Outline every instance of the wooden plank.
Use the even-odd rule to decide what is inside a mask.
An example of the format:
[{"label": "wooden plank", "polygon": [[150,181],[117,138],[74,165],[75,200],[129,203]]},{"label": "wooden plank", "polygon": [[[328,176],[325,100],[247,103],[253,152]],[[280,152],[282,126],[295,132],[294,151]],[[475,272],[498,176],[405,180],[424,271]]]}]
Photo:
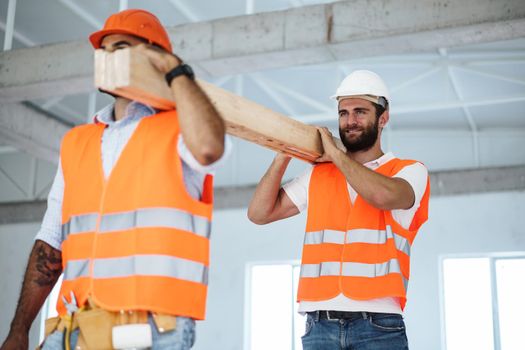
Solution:
[{"label": "wooden plank", "polygon": [[[294,157],[310,162],[322,155],[323,151],[319,133],[314,126],[302,123],[249,100],[201,80],[196,81],[208,96],[225,121],[228,133],[271,149],[284,152]],[[176,104],[162,74],[151,65],[148,58],[133,48],[128,48],[109,53],[102,50],[95,50],[95,85],[99,88],[121,96],[142,102],[161,110],[174,109]]]}]

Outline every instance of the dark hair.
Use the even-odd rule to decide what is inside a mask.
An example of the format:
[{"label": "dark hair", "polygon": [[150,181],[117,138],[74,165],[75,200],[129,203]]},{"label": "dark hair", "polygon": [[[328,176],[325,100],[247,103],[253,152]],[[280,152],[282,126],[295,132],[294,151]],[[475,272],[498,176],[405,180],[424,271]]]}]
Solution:
[{"label": "dark hair", "polygon": [[383,107],[382,105],[378,104],[372,102],[372,103],[375,107],[376,111],[376,116],[377,120],[386,110],[388,110],[389,105],[387,100],[385,98],[385,106]]}]

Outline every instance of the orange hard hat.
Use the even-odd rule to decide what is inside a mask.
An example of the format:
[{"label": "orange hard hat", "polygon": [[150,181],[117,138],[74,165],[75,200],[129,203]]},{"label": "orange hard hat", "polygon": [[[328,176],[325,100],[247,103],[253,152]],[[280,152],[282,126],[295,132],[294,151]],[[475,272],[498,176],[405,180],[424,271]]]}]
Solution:
[{"label": "orange hard hat", "polygon": [[100,48],[102,40],[105,36],[112,34],[127,34],[136,36],[144,39],[153,44],[157,44],[169,52],[172,52],[172,47],[167,33],[157,17],[149,12],[139,9],[129,9],[117,13],[110,16],[106,21],[103,29],[99,31],[95,32],[90,35],[89,39],[95,49]]}]

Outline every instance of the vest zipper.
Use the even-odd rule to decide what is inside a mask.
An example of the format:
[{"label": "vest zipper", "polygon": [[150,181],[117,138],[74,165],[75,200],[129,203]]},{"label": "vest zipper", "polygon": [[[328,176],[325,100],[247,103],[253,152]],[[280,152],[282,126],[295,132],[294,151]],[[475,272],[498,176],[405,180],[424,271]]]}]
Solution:
[{"label": "vest zipper", "polygon": [[94,260],[98,235],[100,230],[100,226],[103,210],[108,182],[105,178],[103,184],[101,199],[99,205],[99,211],[98,215],[95,229],[94,234],[93,243],[91,255],[89,259],[89,268],[90,286],[88,294],[92,294],[91,295],[95,301],[95,297],[93,293],[93,285],[94,277],[93,279],[94,269]]},{"label": "vest zipper", "polygon": [[339,281],[339,290],[340,294],[343,294],[342,280],[343,274],[342,276],[343,264],[343,258],[347,240],[348,230],[347,231],[345,227],[345,234],[343,248],[341,253],[340,262]]},{"label": "vest zipper", "polygon": [[347,217],[345,228],[345,231],[343,247],[341,254],[340,261],[339,285],[339,289],[340,293],[344,295],[343,290],[342,282],[343,274],[342,274],[344,259],[343,260],[345,250],[347,245],[348,228],[351,214],[353,210],[353,207],[358,198],[352,203],[352,198],[351,200],[350,194],[348,190],[348,185],[345,179],[345,186],[348,197],[350,211]]}]

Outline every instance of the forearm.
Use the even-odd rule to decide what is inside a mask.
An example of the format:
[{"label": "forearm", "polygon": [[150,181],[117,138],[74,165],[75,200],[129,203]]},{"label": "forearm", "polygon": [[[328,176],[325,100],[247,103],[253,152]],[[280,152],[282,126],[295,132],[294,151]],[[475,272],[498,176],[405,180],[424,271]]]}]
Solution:
[{"label": "forearm", "polygon": [[257,186],[254,194],[248,208],[248,218],[253,222],[259,224],[267,223],[273,221],[272,214],[275,208],[279,203],[279,194],[281,181],[291,158],[280,155],[278,155],[274,160]]},{"label": "forearm", "polygon": [[[203,165],[208,165],[219,159],[222,155],[224,151],[224,142],[225,126],[222,119],[209,99],[199,86],[185,74],[174,78],[170,83],[170,88],[176,105],[182,136],[186,145],[197,161]],[[182,60],[176,55],[166,52],[151,45],[138,45],[135,50],[143,53],[148,57],[150,61],[162,74],[166,74],[182,63]]]},{"label": "forearm", "polygon": [[199,86],[192,80],[184,76],[180,76],[172,81],[171,88],[176,102],[182,136],[186,145],[197,161],[204,165],[208,165],[219,159],[222,155],[224,151],[224,145],[225,125],[223,120],[209,99]]},{"label": "forearm", "polygon": [[28,332],[32,323],[50,292],[61,274],[62,268],[62,264],[61,252],[55,249],[43,241],[37,240],[34,245],[28,263],[19,299],[14,318],[11,324],[11,333],[15,332]]},{"label": "forearm", "polygon": [[342,152],[338,152],[332,157],[334,163],[343,174],[350,185],[363,199],[376,208],[387,210],[400,209],[407,209],[411,207],[413,203],[413,193],[408,183],[401,179],[388,177],[378,173],[370,169],[350,158]]}]

